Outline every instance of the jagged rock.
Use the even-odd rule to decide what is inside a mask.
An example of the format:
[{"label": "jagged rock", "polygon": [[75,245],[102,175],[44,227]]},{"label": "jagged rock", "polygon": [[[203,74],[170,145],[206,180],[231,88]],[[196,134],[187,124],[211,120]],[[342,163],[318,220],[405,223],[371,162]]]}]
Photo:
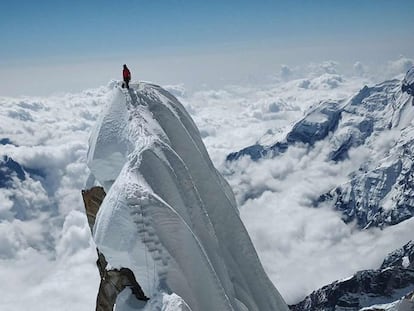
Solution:
[{"label": "jagged rock", "polygon": [[93,231],[93,227],[95,223],[96,215],[97,214],[99,209],[106,194],[103,188],[101,187],[93,187],[90,189],[86,190],[82,190],[82,196],[84,203],[85,210],[87,217],[89,226],[91,230],[92,233]]},{"label": "jagged rock", "polygon": [[401,90],[403,91],[401,92],[406,92],[411,95],[414,95],[414,67],[411,67],[409,71],[407,73],[403,80]]},{"label": "jagged rock", "polygon": [[380,268],[381,269],[385,269],[391,267],[401,267],[414,270],[414,241],[410,241],[405,245],[403,247],[392,252],[385,258]]},{"label": "jagged rock", "polygon": [[[339,310],[356,311],[369,306],[394,302],[405,295],[409,295],[414,287],[414,242],[410,241],[401,248],[389,254],[384,260],[381,266],[378,270],[366,270],[358,272],[348,279],[334,282],[315,291],[308,296],[301,302],[295,305],[289,306],[292,311],[334,311]],[[368,309],[372,311],[377,309]]]},{"label": "jagged rock", "polygon": [[414,291],[406,295],[402,298],[399,300],[395,301],[391,303],[375,305],[369,307],[363,308],[359,311],[413,311],[414,309]]},{"label": "jagged rock", "polygon": [[[127,287],[131,288],[133,295],[139,300],[147,301],[148,299],[137,282],[133,273],[130,269],[126,268],[116,269],[111,269],[107,270],[107,262],[104,255],[97,249],[98,257],[97,262],[97,266],[100,274],[101,280],[97,297],[96,307],[96,311],[112,311],[118,295]],[[88,190],[82,190],[82,195],[89,226],[93,233],[93,227],[95,223],[96,215],[105,197],[106,193],[102,187],[94,187]]]},{"label": "jagged rock", "polygon": [[96,307],[96,311],[112,311],[118,296],[125,288],[129,287],[136,299],[142,301],[150,300],[145,295],[141,287],[136,280],[132,271],[129,268],[113,269],[106,270],[107,262],[103,254],[98,251],[98,256],[97,265],[101,276],[101,280],[97,297]]}]

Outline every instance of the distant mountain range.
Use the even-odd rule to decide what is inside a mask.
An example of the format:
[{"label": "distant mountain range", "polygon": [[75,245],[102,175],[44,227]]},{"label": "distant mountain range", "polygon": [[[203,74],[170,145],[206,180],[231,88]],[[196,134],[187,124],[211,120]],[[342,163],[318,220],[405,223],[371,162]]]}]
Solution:
[{"label": "distant mountain range", "polygon": [[[291,311],[332,311],[339,310],[356,311],[366,307],[364,310],[404,310],[398,306],[402,304],[411,306],[411,309],[406,310],[413,310],[414,306],[414,301],[410,300],[414,293],[414,242],[412,240],[401,248],[389,254],[384,260],[380,268],[376,270],[369,270],[359,271],[349,278],[342,280],[336,281],[313,292],[301,302],[295,305],[290,306]],[[402,303],[404,299],[408,301]]]},{"label": "distant mountain range", "polygon": [[326,141],[330,149],[327,161],[340,162],[348,159],[352,160],[352,151],[358,153],[359,148],[364,147],[365,151],[370,153],[370,160],[357,166],[346,183],[338,185],[327,193],[321,193],[319,199],[314,202],[315,208],[322,203],[326,203],[342,213],[342,218],[346,223],[355,222],[359,228],[382,227],[396,224],[414,216],[414,126],[411,122],[414,117],[414,108],[411,104],[411,97],[407,94],[401,92],[401,82],[397,80],[390,80],[371,87],[365,86],[354,96],[346,101],[326,101],[311,109],[304,118],[298,121],[286,135],[284,139],[269,145],[265,145],[258,143],[228,155],[227,161],[235,161],[242,157],[247,156],[256,161],[263,158],[276,157],[293,145],[299,144],[311,149],[317,142]]}]

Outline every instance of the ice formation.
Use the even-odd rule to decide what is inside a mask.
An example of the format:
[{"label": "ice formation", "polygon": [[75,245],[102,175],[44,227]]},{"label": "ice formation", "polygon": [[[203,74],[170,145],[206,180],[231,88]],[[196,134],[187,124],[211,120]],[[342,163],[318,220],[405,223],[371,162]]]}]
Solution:
[{"label": "ice formation", "polygon": [[101,184],[107,194],[98,213],[94,229],[94,240],[110,265],[115,268],[126,267],[133,271],[138,282],[150,300],[146,303],[134,301],[127,289],[119,295],[116,306],[117,311],[136,310],[254,310],[269,311],[288,310],[284,301],[265,273],[250,239],[239,216],[232,190],[212,164],[197,128],[189,115],[176,98],[160,87],[149,83],[138,83],[125,90],[115,87],[90,139],[88,162],[91,173],[88,185]]}]

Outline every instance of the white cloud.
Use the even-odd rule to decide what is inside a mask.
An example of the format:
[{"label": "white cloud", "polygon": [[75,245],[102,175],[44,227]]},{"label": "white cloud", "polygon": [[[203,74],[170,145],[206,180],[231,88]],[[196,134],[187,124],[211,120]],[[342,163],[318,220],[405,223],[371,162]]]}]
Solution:
[{"label": "white cloud", "polygon": [[309,87],[313,89],[332,89],[337,88],[342,84],[344,80],[342,76],[336,74],[332,74],[326,73],[320,76],[315,78],[310,81]]},{"label": "white cloud", "polygon": [[10,197],[12,193],[9,191],[5,189],[0,188],[0,217],[5,218],[9,218],[5,215],[9,214],[10,209],[13,207],[13,202],[10,198]]},{"label": "white cloud", "polygon": [[57,257],[61,260],[68,260],[75,254],[80,251],[84,249],[88,249],[90,245],[91,233],[84,212],[75,211],[71,211],[66,217],[63,226],[60,238],[56,247]]},{"label": "white cloud", "polygon": [[316,76],[326,74],[338,74],[338,69],[339,63],[335,61],[329,60],[330,61],[326,61],[319,63],[311,63],[308,67],[308,72]]},{"label": "white cloud", "polygon": [[319,195],[346,181],[349,173],[369,158],[370,153],[362,147],[354,151],[350,160],[337,164],[327,161],[327,147],[320,141],[310,153],[304,146],[290,147],[287,152],[274,159],[267,159],[257,162],[244,159],[231,165],[233,175],[227,176],[235,192],[241,207],[241,216],[249,231],[267,272],[288,303],[295,303],[314,290],[334,281],[351,275],[358,270],[378,267],[384,256],[390,251],[401,246],[412,238],[411,231],[412,221],[381,231],[377,229],[362,231],[342,222],[340,214],[328,207],[314,208],[313,203]]},{"label": "white cloud", "polygon": [[96,295],[99,284],[99,275],[96,270],[94,249],[91,247],[78,253],[69,260],[56,261],[50,258],[49,254],[40,253],[32,249],[28,249],[20,252],[20,258],[17,260],[10,260],[0,259],[0,274],[3,280],[8,280],[1,286],[2,294],[2,298],[0,304],[2,310],[24,310],[29,308],[34,311],[51,310],[72,310],[89,311],[95,308]]},{"label": "white cloud", "polygon": [[[348,180],[347,174],[369,159],[370,153],[364,146],[350,152],[351,159],[337,164],[327,161],[327,148],[320,141],[310,153],[303,145],[292,148],[277,158],[254,162],[244,158],[228,167],[223,165],[223,159],[228,153],[255,143],[259,138],[262,143],[272,143],[283,138],[294,122],[310,107],[318,104],[321,100],[349,98],[367,83],[369,74],[350,77],[341,73],[336,62],[327,62],[323,64],[313,64],[306,70],[294,72],[295,76],[302,78],[285,82],[276,82],[265,87],[232,89],[226,88],[227,92],[214,92],[214,97],[207,92],[187,96],[186,101],[192,103],[193,115],[197,124],[201,129],[212,123],[216,129],[216,136],[203,139],[212,158],[221,171],[234,173],[228,176],[241,208],[241,216],[249,231],[267,272],[288,303],[296,302],[317,288],[352,274],[358,270],[378,267],[387,253],[401,246],[411,238],[412,220],[382,231],[374,229],[361,232],[351,224],[347,225],[342,222],[340,214],[327,207],[315,209],[312,204],[320,195],[335,186]],[[395,135],[383,136],[384,147],[377,148],[387,148]],[[360,68],[368,71],[368,67],[361,64]],[[284,118],[278,119],[277,114]]]},{"label": "white cloud", "polygon": [[281,69],[280,74],[281,78],[287,80],[291,77],[292,73],[292,71],[289,66],[285,65],[281,65]]},{"label": "white cloud", "polygon": [[354,73],[358,76],[364,76],[367,70],[365,66],[366,65],[364,65],[359,61],[358,61],[354,63],[353,67]]},{"label": "white cloud", "polygon": [[[21,164],[44,173],[46,178],[28,178],[24,181],[15,180],[14,189],[0,189],[0,276],[10,281],[0,286],[2,294],[0,309],[65,310],[90,310],[94,307],[99,275],[95,266],[96,253],[87,224],[80,193],[88,174],[85,162],[88,135],[102,107],[108,92],[116,83],[112,82],[108,86],[79,93],[43,98],[24,97],[12,98],[0,97],[0,139],[8,138],[17,145],[0,145],[0,155],[8,155]],[[340,221],[338,214],[327,208],[315,209],[309,208],[310,203],[316,196],[341,180],[354,164],[364,161],[366,154],[363,149],[348,162],[337,165],[325,162],[324,145],[320,144],[309,154],[301,147],[292,148],[278,159],[254,163],[244,158],[232,168],[237,171],[230,179],[242,208],[241,214],[267,271],[288,302],[292,302],[320,286],[364,267],[375,267],[387,251],[400,246],[407,235],[411,221],[383,232],[373,231],[360,233]],[[340,72],[338,63],[330,61],[303,67],[282,66],[282,71],[290,81],[273,81],[267,85],[253,86],[222,86],[195,91],[186,90],[183,85],[168,87],[180,99],[196,121],[213,162],[222,171],[230,169],[222,165],[225,155],[259,141],[271,144],[278,137],[282,137],[307,109],[323,100],[346,98],[361,88],[366,81],[358,77],[350,78]],[[33,211],[33,217],[24,221],[13,218],[12,211],[16,204]],[[12,198],[18,193],[19,199]],[[248,194],[252,199],[245,200]],[[356,256],[357,251],[363,255]]]},{"label": "white cloud", "polygon": [[390,77],[396,76],[401,74],[405,74],[413,65],[414,67],[414,63],[413,59],[402,56],[401,55],[398,59],[391,61],[388,62],[387,67],[387,72]]},{"label": "white cloud", "polygon": [[[5,259],[18,258],[21,253],[21,251],[29,249],[39,249],[40,243],[44,242],[44,235],[47,228],[40,222],[35,220],[25,221],[15,219],[11,221],[4,221],[0,223],[0,241],[1,239],[0,248],[0,258]],[[41,249],[44,250],[44,245]]]},{"label": "white cloud", "polygon": [[[46,98],[0,98],[0,121],[1,138],[7,138],[17,145],[0,145],[0,155],[8,155],[24,167],[34,170],[39,176],[27,174],[25,181],[15,178],[11,189],[0,189],[0,273],[2,279],[13,280],[0,286],[2,293],[1,309],[10,310],[17,310],[30,308],[34,310],[90,310],[94,308],[99,279],[99,274],[95,265],[96,255],[95,245],[91,241],[90,230],[83,212],[83,204],[80,191],[83,186],[88,174],[85,162],[88,135],[104,103],[108,87],[78,93]],[[16,213],[21,213],[17,220]]]},{"label": "white cloud", "polygon": [[184,84],[179,84],[177,85],[169,85],[163,86],[164,88],[165,89],[172,94],[177,97],[181,97],[182,98],[186,96],[186,90],[184,86]]}]

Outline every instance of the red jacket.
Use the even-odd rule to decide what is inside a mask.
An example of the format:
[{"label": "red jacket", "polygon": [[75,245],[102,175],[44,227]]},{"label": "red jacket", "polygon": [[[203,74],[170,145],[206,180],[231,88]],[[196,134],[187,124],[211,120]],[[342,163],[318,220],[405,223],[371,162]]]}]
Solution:
[{"label": "red jacket", "polygon": [[123,71],[123,76],[124,80],[129,79],[130,81],[131,77],[131,74],[128,68],[124,68]]}]

